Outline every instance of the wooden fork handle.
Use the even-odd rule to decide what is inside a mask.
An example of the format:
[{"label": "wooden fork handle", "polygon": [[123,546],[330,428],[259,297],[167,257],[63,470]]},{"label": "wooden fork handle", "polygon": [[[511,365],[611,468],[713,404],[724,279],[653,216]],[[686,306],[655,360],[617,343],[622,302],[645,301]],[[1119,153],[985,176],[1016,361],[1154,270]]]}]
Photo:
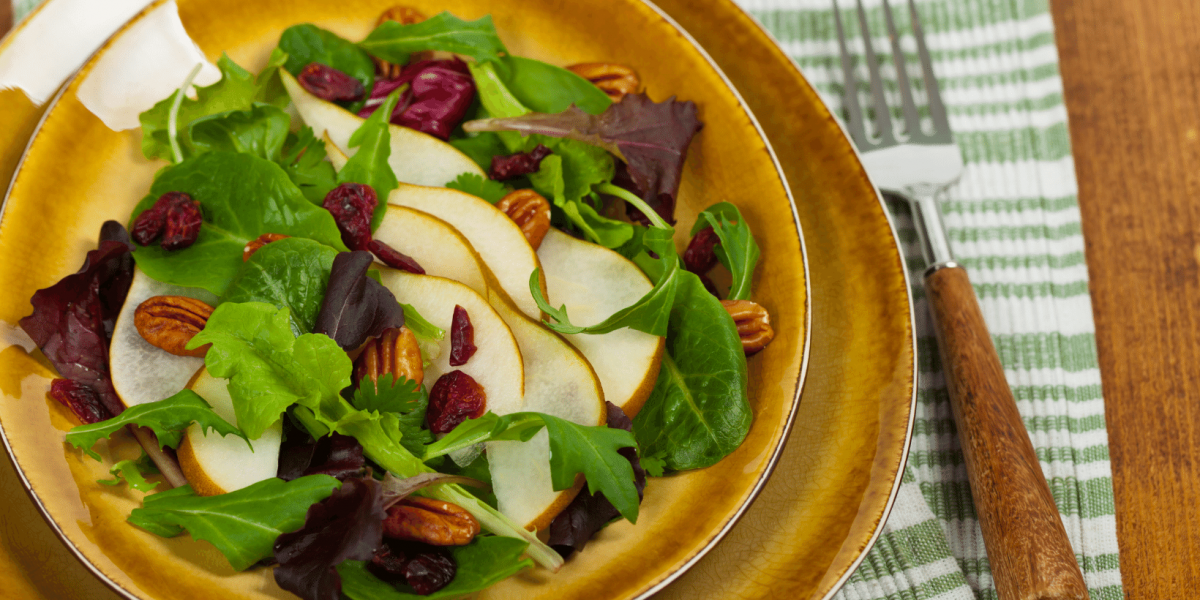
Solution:
[{"label": "wooden fork handle", "polygon": [[964,454],[970,485],[998,595],[1001,600],[1079,600],[1088,598],[1088,592],[1055,503],[1018,410],[965,269],[951,262],[928,270],[925,280],[952,408]]}]

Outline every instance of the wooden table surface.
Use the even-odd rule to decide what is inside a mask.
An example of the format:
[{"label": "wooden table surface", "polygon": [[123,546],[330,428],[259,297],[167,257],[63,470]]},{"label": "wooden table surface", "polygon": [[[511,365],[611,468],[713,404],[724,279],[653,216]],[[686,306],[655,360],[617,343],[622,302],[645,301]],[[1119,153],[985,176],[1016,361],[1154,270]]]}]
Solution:
[{"label": "wooden table surface", "polygon": [[[1079,190],[1112,462],[1122,574],[1127,597],[1133,600],[1185,597],[1200,588],[1200,3],[1196,0],[1052,0]],[[11,3],[0,0],[0,36],[11,26]]]}]

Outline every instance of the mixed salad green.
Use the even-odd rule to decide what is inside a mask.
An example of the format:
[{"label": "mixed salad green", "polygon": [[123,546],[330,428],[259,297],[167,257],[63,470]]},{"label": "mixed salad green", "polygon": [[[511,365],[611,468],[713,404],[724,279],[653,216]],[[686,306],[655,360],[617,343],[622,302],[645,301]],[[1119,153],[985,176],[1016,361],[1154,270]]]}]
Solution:
[{"label": "mixed salad green", "polygon": [[[100,460],[95,444],[130,427],[154,433],[142,459],[117,461],[105,485],[126,484],[147,494],[128,522],[159,536],[190,535],[215,546],[237,571],[271,564],[280,586],[304,598],[369,600],[460,596],[481,590],[535,563],[554,569],[614,517],[636,522],[646,477],[710,466],[739,447],[752,422],[743,335],[706,273],[718,260],[732,275],[727,300],[748,302],[759,249],[742,214],[727,201],[704,210],[691,231],[693,242],[682,257],[675,247],[674,206],[688,144],[701,127],[695,104],[631,94],[615,98],[571,70],[508,54],[489,17],[467,22],[446,12],[411,24],[386,20],[357,43],[308,23],[286,29],[267,65],[255,75],[222,55],[220,81],[189,94],[190,82],[141,115],[143,154],[166,162],[125,227],[109,222],[81,270],[33,296],[34,313],[20,322],[61,374],[49,392],[86,423],[68,432],[65,442]],[[550,330],[566,335],[600,335],[628,328],[666,339],[653,390],[633,419],[609,403],[606,425],[588,425],[540,412],[493,413],[483,404],[446,407],[444,391],[398,373],[367,381],[355,367],[357,353],[390,330],[405,327],[419,342],[424,362],[447,334],[381,284],[380,269],[423,272],[419,264],[371,236],[388,211],[387,195],[401,185],[391,165],[394,124],[445,140],[491,176],[465,172],[445,186],[497,204],[515,190],[531,189],[547,201],[554,227],[634,260],[654,285],[643,297],[595,324],[577,326],[565,305],[554,306],[535,270],[528,288]],[[223,418],[195,389],[185,388],[162,400],[127,406],[109,379],[109,342],[136,271],[158,283],[204,291],[218,300],[185,346],[228,391],[233,418]],[[488,453],[471,452],[485,442],[529,441],[542,430],[547,435],[553,489],[570,490],[581,477],[587,486],[552,524],[548,543],[500,511],[489,493]],[[251,450],[282,426],[278,475],[222,494],[180,482],[173,452],[194,432],[240,437]],[[363,118],[344,149],[353,152],[339,169],[327,159],[328,137],[291,117],[285,78],[292,77],[311,93]],[[394,538],[416,496],[448,503],[445,511],[467,513],[479,531],[468,543],[440,546],[427,537]],[[470,322],[461,323],[456,311],[451,342],[471,359]],[[434,417],[454,424],[446,433],[430,427]]]}]

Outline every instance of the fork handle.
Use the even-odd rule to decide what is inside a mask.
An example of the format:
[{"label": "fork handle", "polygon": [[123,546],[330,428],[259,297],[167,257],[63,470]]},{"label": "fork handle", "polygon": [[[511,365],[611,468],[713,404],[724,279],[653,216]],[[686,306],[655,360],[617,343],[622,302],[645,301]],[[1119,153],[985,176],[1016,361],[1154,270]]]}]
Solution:
[{"label": "fork handle", "polygon": [[925,282],[958,434],[962,444],[970,485],[998,595],[1001,600],[1078,600],[1088,598],[1088,592],[1061,519],[1013,397],[966,271],[954,262],[937,263],[926,272]]}]

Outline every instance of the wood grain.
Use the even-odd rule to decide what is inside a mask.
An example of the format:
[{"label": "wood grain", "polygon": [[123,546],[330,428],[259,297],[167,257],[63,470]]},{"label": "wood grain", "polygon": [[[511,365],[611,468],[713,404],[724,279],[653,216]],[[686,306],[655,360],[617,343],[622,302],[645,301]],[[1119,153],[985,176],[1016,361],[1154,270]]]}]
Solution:
[{"label": "wood grain", "polygon": [[1053,0],[1052,6],[1076,167],[1113,470],[1121,569],[1126,595],[1132,600],[1188,597],[1200,586],[1200,295],[1200,2],[1191,0]]},{"label": "wood grain", "polygon": [[1017,408],[965,269],[955,266],[938,269],[926,277],[926,287],[955,420],[962,445],[973,496],[1000,600],[1080,600],[1089,596],[1053,498]]}]

